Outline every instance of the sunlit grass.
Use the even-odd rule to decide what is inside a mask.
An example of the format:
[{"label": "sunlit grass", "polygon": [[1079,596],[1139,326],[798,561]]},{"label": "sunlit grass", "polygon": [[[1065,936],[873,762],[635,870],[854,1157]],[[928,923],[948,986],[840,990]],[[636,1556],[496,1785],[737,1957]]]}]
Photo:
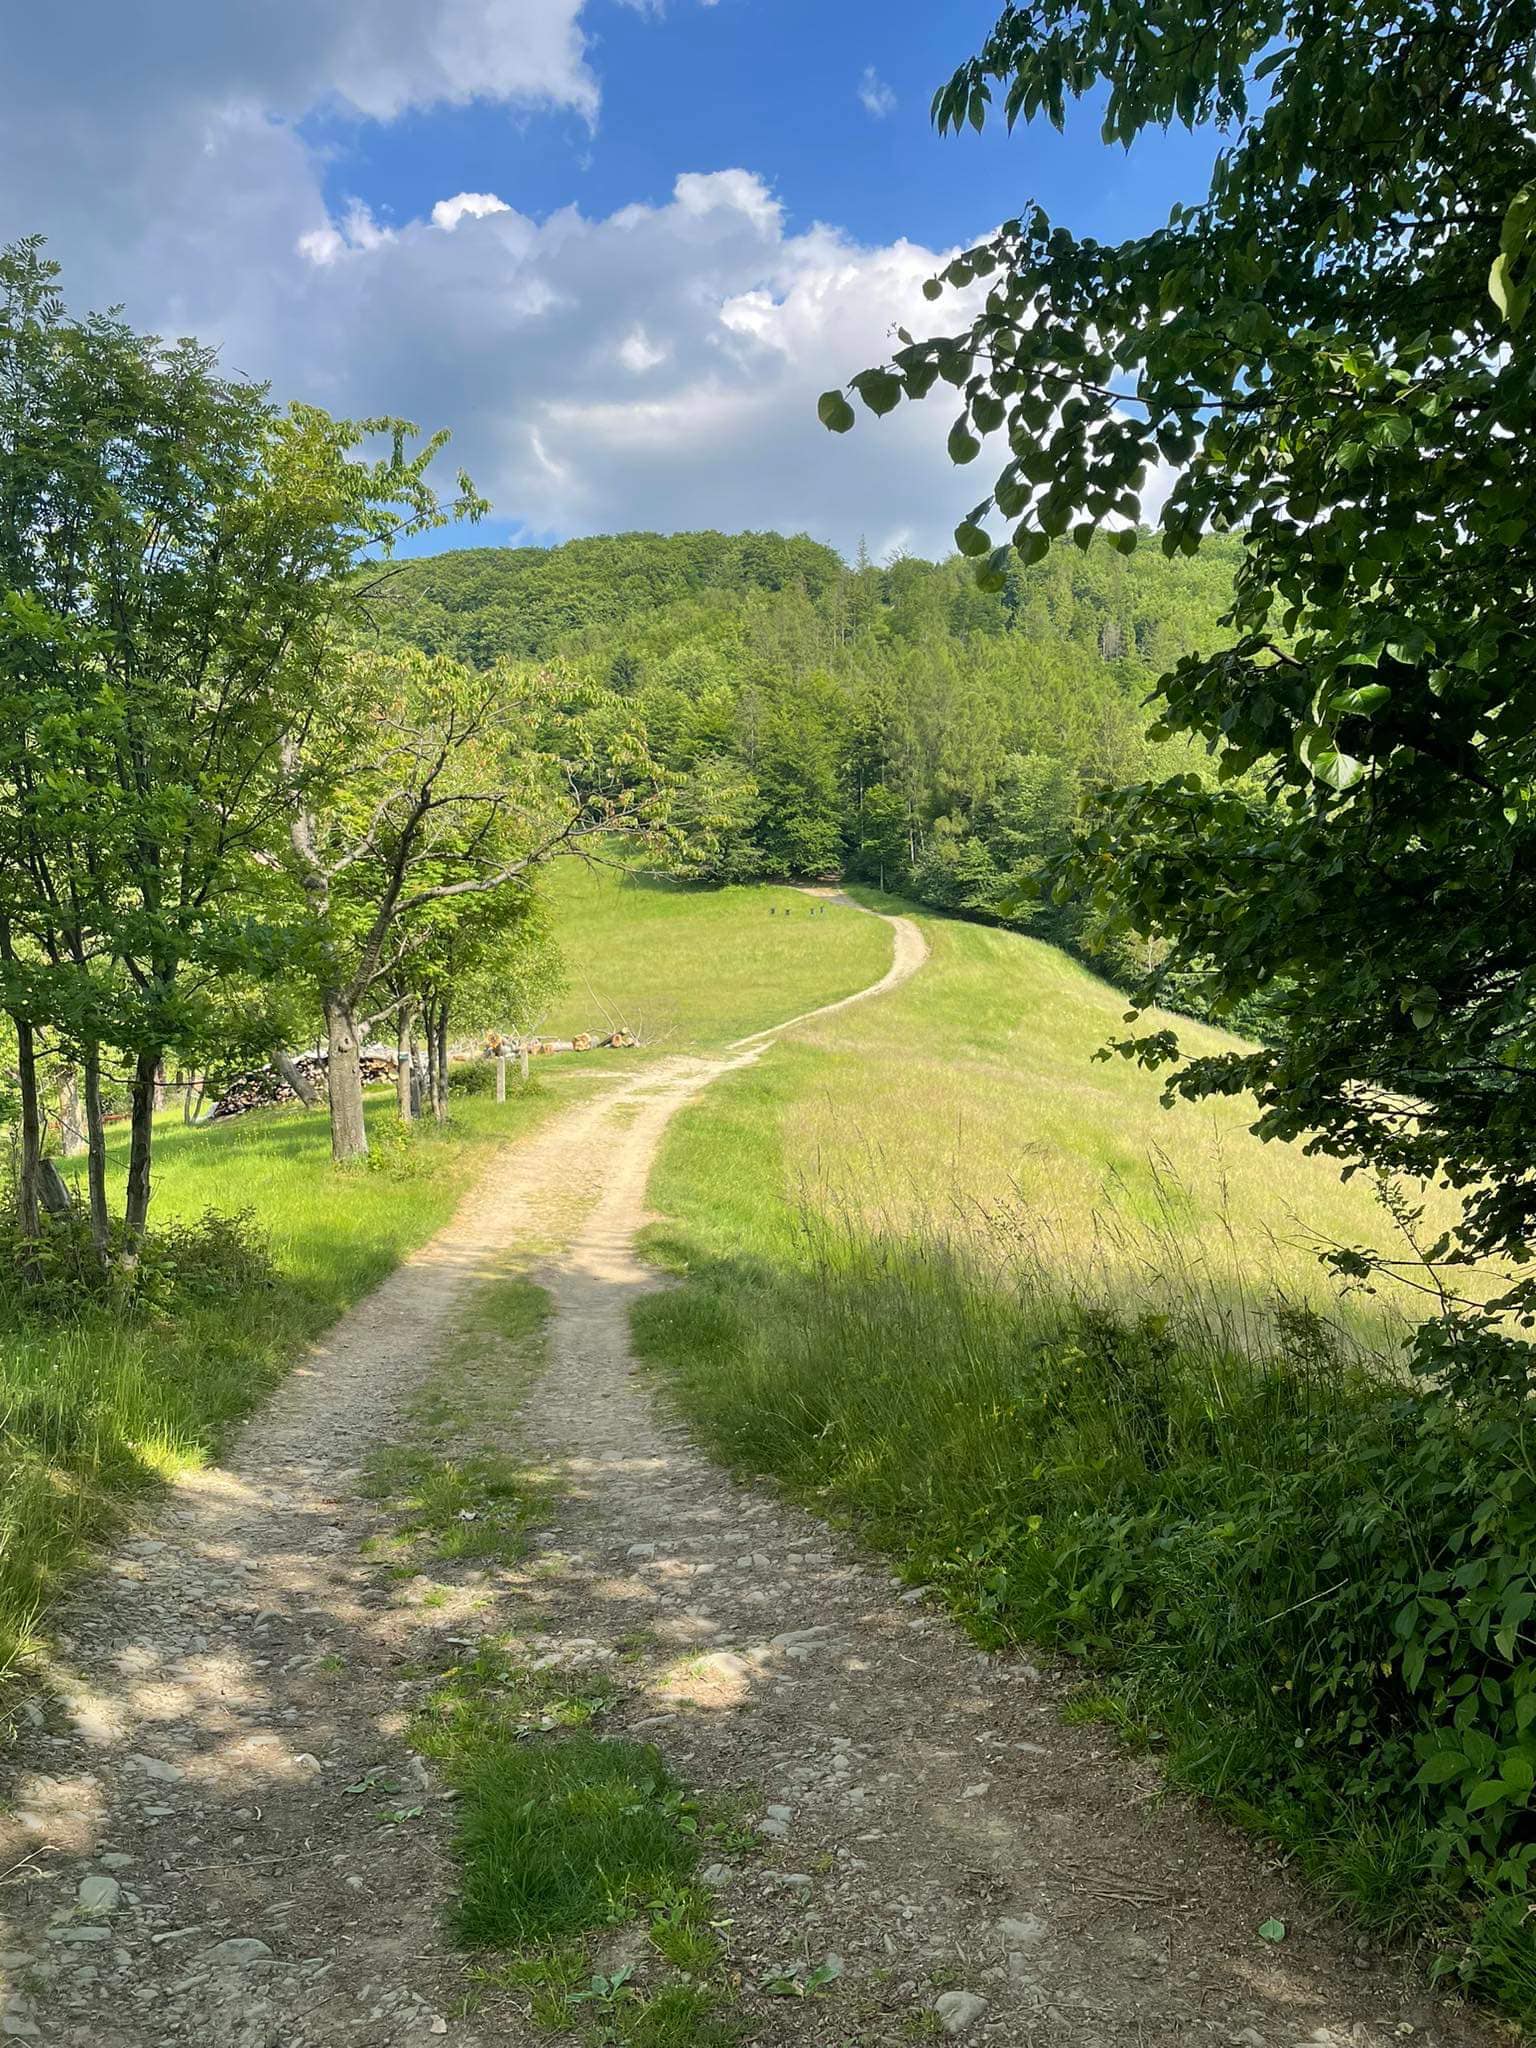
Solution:
[{"label": "sunlit grass", "polygon": [[879,979],[891,962],[890,930],[845,905],[816,906],[800,891],[772,886],[716,888],[627,875],[615,869],[568,860],[555,863],[547,884],[571,984],[543,1026],[554,1037],[622,1022],[662,1049],[681,1051],[716,1047],[798,1013],[841,998]]}]

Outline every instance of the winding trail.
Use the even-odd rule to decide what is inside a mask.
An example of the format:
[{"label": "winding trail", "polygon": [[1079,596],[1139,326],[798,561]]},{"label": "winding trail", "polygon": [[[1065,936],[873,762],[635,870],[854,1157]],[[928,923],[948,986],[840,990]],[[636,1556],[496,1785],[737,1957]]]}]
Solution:
[{"label": "winding trail", "polygon": [[[701,1456],[632,1371],[627,1315],[650,1277],[634,1253],[651,1162],[671,1115],[717,1078],[760,1057],[787,1023],[709,1059],[666,1059],[571,1107],[506,1153],[445,1230],[345,1319],[248,1425],[225,1466],[188,1477],[62,1612],[54,1696],[20,1729],[10,1757],[11,1810],[0,1831],[2,2037],[103,2047],[388,2048],[444,2035],[471,2048],[541,2040],[516,1992],[477,1985],[443,1933],[452,1806],[405,1740],[434,1668],[482,1634],[518,1636],[533,1658],[619,1676],[621,1701],[604,1726],[657,1741],[679,1776],[702,1787],[745,1787],[765,1852],[716,1866],[747,2042],[896,2045],[942,2030],[993,2043],[1119,2048],[1124,2044],[1471,2044],[1492,2032],[1446,2005],[1421,2005],[1391,1965],[1353,1946],[1252,1849],[1158,1791],[1154,1773],[1099,1732],[1061,1724],[1059,1683],[1021,1658],[982,1657],[917,1594],[811,1516],[733,1481]],[[515,1568],[434,1565],[432,1582],[402,1579],[365,1545],[390,1524],[356,1489],[369,1450],[398,1439],[403,1412],[483,1276],[506,1271],[510,1255],[551,1290],[549,1364],[507,1429],[563,1482],[534,1559]],[[799,2002],[754,1991],[764,1971],[831,1953],[846,1966],[830,1996]],[[916,926],[896,918],[893,968],[862,1000],[916,973],[926,952]],[[466,1383],[504,1386],[507,1362],[490,1343]],[[1293,1931],[1278,1951],[1254,1935],[1275,1914]]]}]

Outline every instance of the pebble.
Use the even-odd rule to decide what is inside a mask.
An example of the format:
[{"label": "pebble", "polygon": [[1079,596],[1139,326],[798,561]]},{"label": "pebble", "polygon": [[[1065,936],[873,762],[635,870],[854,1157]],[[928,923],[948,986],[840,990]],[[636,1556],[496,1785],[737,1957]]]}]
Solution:
[{"label": "pebble", "polygon": [[214,1945],[207,1953],[206,1959],[214,1968],[247,1968],[272,1960],[272,1951],[266,1943],[254,1937],[230,1937]]},{"label": "pebble", "polygon": [[91,1873],[80,1880],[76,1895],[78,1904],[82,1911],[93,1914],[105,1914],[113,1912],[121,1904],[122,1894],[121,1887],[114,1877],[100,1873]]},{"label": "pebble", "polygon": [[987,2008],[987,2000],[978,1994],[963,1990],[952,1990],[942,1994],[935,2000],[933,2009],[941,2021],[945,2036],[956,2036],[968,2030]]},{"label": "pebble", "polygon": [[183,1768],[173,1763],[141,1754],[133,1754],[128,1761],[144,1775],[158,1782],[172,1783],[179,1782],[184,1776]]},{"label": "pebble", "polygon": [[105,1870],[114,1871],[130,1867],[135,1859],[127,1853],[109,1851],[100,1855],[97,1860]]},{"label": "pebble", "polygon": [[1009,1948],[1035,1944],[1044,1939],[1048,1932],[1047,1924],[1035,1915],[1028,1914],[1018,1917],[1009,1917],[1001,1919],[998,1924],[1000,1936]]}]

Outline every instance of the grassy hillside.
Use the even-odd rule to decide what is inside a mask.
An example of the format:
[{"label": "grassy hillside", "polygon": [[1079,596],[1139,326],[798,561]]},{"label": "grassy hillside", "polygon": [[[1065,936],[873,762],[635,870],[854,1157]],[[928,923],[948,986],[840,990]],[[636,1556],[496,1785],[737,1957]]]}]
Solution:
[{"label": "grassy hillside", "polygon": [[[1243,1103],[1162,1108],[1158,1079],[1118,1059],[1098,1061],[1094,1052],[1122,1029],[1124,997],[1059,950],[1022,936],[952,920],[921,918],[932,952],[928,968],[894,996],[802,1029],[758,1067],[718,1087],[675,1128],[656,1179],[660,1205],[712,1248],[736,1241],[744,1220],[732,1195],[747,1158],[764,1177],[757,1229],[779,1248],[796,1201],[869,1228],[991,1243],[1004,1236],[1065,1287],[1247,1305],[1273,1292],[1335,1308],[1357,1327],[1378,1316],[1337,1302],[1311,1251],[1315,1240],[1382,1242],[1389,1222],[1363,1182],[1344,1184],[1331,1163],[1253,1139]],[[1229,1043],[1216,1030],[1176,1019],[1194,1050]]]},{"label": "grassy hillside", "polygon": [[719,1455],[852,1522],[947,1599],[983,1642],[1036,1641],[1084,1659],[1080,1707],[1159,1747],[1174,1774],[1282,1845],[1372,1927],[1428,1933],[1450,1967],[1525,2011],[1536,2009],[1536,1949],[1526,1911],[1535,1673],[1520,1641],[1531,1530],[1520,1479],[1530,1431],[1520,1389],[1505,1410],[1463,1406],[1452,1388],[1410,1388],[1394,1368],[1394,1324],[1371,1302],[1335,1303],[1307,1241],[1385,1241],[1391,1227],[1363,1184],[1245,1132],[1241,1104],[1163,1112],[1155,1078],[1091,1054],[1119,1026],[1121,998],[1059,953],[1018,936],[930,920],[931,965],[895,995],[810,1026],[688,1108],[673,1127],[653,1182],[653,1254],[684,1281],[636,1308],[637,1342]]},{"label": "grassy hillside", "polygon": [[547,890],[570,981],[543,1028],[559,1036],[611,1020],[636,1028],[648,1046],[671,1052],[716,1048],[781,1019],[838,999],[879,979],[891,962],[891,934],[880,922],[844,905],[815,907],[804,893],[785,887],[711,887],[638,877],[612,868],[562,860],[553,868]]}]

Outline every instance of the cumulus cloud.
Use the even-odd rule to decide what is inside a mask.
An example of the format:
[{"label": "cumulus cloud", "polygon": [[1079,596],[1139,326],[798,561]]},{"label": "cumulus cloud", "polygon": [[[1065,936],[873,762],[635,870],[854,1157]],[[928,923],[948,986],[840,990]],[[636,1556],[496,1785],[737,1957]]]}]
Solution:
[{"label": "cumulus cloud", "polygon": [[341,106],[386,122],[413,108],[486,99],[597,116],[598,90],[580,28],[582,0],[276,0],[261,9],[222,9],[169,0],[148,12],[95,1],[66,62],[54,11],[28,9],[8,50],[9,117],[0,128],[0,237],[45,231],[75,305],[123,302],[136,323],[217,342],[229,369],[270,379],[276,390],[358,416],[388,411],[453,430],[453,450],[504,518],[537,535],[699,525],[801,528],[845,546],[942,548],[976,484],[951,472],[942,447],[950,418],[941,397],[834,440],[815,421],[816,392],[887,354],[896,323],[918,330],[926,312],[919,288],[943,255],[905,243],[864,248],[827,226],[791,233],[769,184],[749,167],[688,168],[663,204],[629,205],[596,219],[568,209],[536,222],[495,192],[446,192],[420,221],[382,222],[361,202],[327,208],[320,164],[298,125],[306,112]]},{"label": "cumulus cloud", "polygon": [[865,67],[858,90],[858,96],[866,111],[875,119],[882,119],[893,113],[897,105],[897,98],[891,87],[879,77],[873,65]]}]

